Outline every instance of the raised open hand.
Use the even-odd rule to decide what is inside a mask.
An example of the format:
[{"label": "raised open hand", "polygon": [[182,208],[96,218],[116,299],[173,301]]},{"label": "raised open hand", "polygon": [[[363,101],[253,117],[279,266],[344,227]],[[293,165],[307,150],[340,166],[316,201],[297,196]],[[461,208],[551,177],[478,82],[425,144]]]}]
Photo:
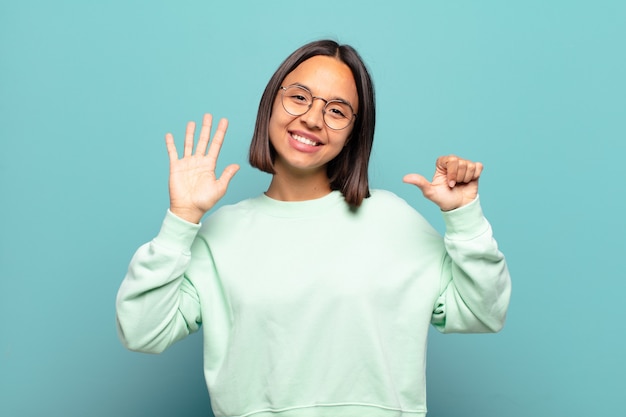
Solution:
[{"label": "raised open hand", "polygon": [[188,122],[186,130],[183,158],[179,159],[173,137],[171,133],[166,134],[166,144],[170,162],[169,192],[170,196],[170,210],[178,216],[190,222],[199,223],[203,215],[215,205],[224,195],[230,181],[240,167],[236,164],[232,164],[226,167],[218,179],[215,173],[217,160],[229,122],[225,119],[221,119],[209,147],[209,142],[212,123],[212,114],[204,114],[198,142],[195,151],[193,150],[194,144],[195,122]]},{"label": "raised open hand", "polygon": [[439,206],[441,210],[446,211],[452,210],[468,204],[476,198],[478,191],[478,181],[484,166],[479,162],[474,162],[452,155],[438,157],[436,164],[436,170],[432,182],[418,174],[408,174],[403,179],[404,182],[416,185],[422,192],[424,196]]}]

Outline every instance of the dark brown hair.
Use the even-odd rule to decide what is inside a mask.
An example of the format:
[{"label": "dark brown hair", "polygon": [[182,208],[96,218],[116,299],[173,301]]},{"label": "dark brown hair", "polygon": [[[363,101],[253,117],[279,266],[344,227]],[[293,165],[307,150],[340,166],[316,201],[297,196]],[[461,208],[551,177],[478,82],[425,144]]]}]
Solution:
[{"label": "dark brown hair", "polygon": [[327,170],[332,190],[341,190],[347,203],[354,207],[359,207],[363,199],[369,197],[368,165],[372,147],[375,127],[375,97],[373,83],[364,62],[354,48],[348,45],[341,45],[331,40],[320,40],[305,45],[296,50],[280,65],[267,84],[260,101],[255,128],[249,152],[249,161],[252,166],[270,174],[275,174],[274,163],[276,153],[269,140],[269,122],[274,101],[284,78],[300,64],[310,58],[321,55],[335,57],[349,67],[355,80],[358,97],[359,108],[352,131],[341,153],[328,163]]}]

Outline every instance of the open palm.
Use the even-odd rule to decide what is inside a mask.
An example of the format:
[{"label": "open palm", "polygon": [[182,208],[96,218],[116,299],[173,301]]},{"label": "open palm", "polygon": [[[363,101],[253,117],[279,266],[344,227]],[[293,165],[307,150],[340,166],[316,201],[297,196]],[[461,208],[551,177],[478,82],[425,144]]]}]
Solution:
[{"label": "open palm", "polygon": [[184,144],[183,157],[179,159],[172,134],[168,133],[166,137],[166,144],[170,162],[170,177],[169,181],[170,209],[174,214],[190,222],[198,223],[204,214],[212,208],[225,194],[229,183],[240,167],[234,163],[226,167],[219,178],[216,175],[215,170],[219,153],[224,139],[228,124],[227,119],[221,119],[212,140],[209,143],[212,124],[212,115],[206,113],[203,118],[199,139],[194,153],[194,145],[195,123],[190,121],[187,125]]}]

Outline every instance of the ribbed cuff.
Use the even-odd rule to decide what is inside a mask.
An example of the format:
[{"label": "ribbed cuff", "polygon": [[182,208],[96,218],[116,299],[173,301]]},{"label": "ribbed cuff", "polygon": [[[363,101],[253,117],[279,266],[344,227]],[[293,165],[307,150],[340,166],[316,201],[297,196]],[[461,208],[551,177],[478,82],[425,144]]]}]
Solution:
[{"label": "ribbed cuff", "polygon": [[188,252],[201,226],[200,224],[192,223],[185,220],[175,215],[168,209],[160,230],[157,236],[155,237],[154,242],[164,247],[183,252]]},{"label": "ribbed cuff", "polygon": [[483,214],[478,195],[473,201],[466,205],[450,211],[442,212],[446,227],[446,238],[460,240],[467,240],[472,239],[484,233],[489,228],[489,224]]}]

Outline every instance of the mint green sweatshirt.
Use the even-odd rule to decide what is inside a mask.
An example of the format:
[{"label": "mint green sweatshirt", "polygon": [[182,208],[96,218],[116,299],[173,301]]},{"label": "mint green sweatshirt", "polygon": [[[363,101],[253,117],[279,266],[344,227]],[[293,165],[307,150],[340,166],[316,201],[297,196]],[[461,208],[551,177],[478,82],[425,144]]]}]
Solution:
[{"label": "mint green sweatshirt", "polygon": [[281,202],[264,195],[216,210],[201,226],[189,223],[168,212],[158,236],[137,250],[119,291],[117,301],[117,319],[121,340],[130,350],[157,353],[203,326],[205,377],[216,417],[252,416],[257,417],[420,417],[426,415],[425,364],[427,335],[430,322],[441,332],[495,332],[502,328],[510,296],[510,279],[503,255],[499,251],[477,199],[468,205],[443,214],[447,230],[443,239],[413,208],[392,193],[375,189],[358,210],[352,211],[337,190],[320,199],[301,202]]}]

